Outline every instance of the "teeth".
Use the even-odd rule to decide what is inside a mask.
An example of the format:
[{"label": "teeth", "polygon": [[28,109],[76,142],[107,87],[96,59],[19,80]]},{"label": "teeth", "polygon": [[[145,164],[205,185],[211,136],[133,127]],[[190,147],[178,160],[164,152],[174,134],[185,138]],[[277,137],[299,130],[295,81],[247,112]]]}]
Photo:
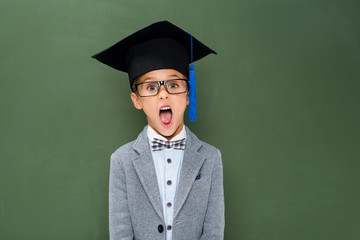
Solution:
[{"label": "teeth", "polygon": [[163,107],[159,110],[170,110],[170,107]]}]

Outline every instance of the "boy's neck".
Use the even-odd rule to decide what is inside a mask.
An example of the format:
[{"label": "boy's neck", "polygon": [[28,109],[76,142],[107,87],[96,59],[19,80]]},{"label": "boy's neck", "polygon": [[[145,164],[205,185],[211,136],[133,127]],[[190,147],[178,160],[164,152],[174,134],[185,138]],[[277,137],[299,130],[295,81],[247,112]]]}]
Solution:
[{"label": "boy's neck", "polygon": [[178,138],[178,136],[180,136],[179,138],[186,138],[186,132],[184,126],[184,124],[180,125],[182,126],[179,126],[178,130],[174,132],[175,133],[170,136],[165,136],[161,134],[149,125],[148,126],[147,134],[150,139],[151,139],[151,136],[158,138],[162,140],[170,141],[171,140],[180,140],[176,138]]}]

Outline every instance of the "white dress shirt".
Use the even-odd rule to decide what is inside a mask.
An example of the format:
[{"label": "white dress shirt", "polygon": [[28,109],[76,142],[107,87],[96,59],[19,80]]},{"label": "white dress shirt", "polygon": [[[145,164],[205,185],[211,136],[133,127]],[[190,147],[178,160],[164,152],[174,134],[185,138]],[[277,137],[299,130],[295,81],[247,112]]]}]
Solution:
[{"label": "white dress shirt", "polygon": [[[172,230],[173,220],[174,206],[180,173],[184,154],[184,150],[170,149],[166,149],[158,151],[153,151],[151,150],[153,158],[161,200],[163,208],[163,214],[165,222],[166,240],[172,240]],[[164,137],[155,132],[149,125],[147,129],[147,134],[150,144],[151,149],[151,141],[155,138],[166,141],[168,140]],[[184,125],[181,132],[169,141],[174,141],[179,140],[186,138],[186,132]]]}]

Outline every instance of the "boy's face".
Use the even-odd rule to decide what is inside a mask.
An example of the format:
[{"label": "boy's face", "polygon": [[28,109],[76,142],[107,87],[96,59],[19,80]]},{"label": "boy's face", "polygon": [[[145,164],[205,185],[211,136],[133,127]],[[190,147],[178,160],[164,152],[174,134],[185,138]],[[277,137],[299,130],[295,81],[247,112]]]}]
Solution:
[{"label": "boy's face", "polygon": [[[184,113],[187,105],[189,104],[189,99],[188,92],[180,94],[169,94],[162,84],[157,95],[148,97],[140,97],[135,92],[131,93],[131,98],[136,109],[143,109],[146,115],[149,126],[155,130],[159,134],[163,136],[169,140],[178,134],[182,130],[183,126]],[[186,77],[179,72],[173,69],[162,69],[149,72],[140,77],[138,83],[150,81],[163,81],[173,79],[185,79]]]}]

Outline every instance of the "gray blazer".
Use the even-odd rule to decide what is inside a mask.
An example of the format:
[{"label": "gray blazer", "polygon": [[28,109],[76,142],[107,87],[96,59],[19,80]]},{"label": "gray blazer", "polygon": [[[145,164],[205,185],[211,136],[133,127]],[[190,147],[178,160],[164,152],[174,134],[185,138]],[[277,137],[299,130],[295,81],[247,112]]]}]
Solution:
[{"label": "gray blazer", "polygon": [[[145,127],[136,140],[121,147],[112,154],[111,159],[109,193],[109,227],[111,240],[158,240],[166,240],[165,226],[159,190],[154,165]],[[187,139],[174,208],[174,219],[172,229],[173,240],[194,240],[198,239],[205,240],[218,240],[223,239],[224,229],[224,205],[223,182],[222,163],[220,151],[212,146],[201,141],[186,127]]]}]

